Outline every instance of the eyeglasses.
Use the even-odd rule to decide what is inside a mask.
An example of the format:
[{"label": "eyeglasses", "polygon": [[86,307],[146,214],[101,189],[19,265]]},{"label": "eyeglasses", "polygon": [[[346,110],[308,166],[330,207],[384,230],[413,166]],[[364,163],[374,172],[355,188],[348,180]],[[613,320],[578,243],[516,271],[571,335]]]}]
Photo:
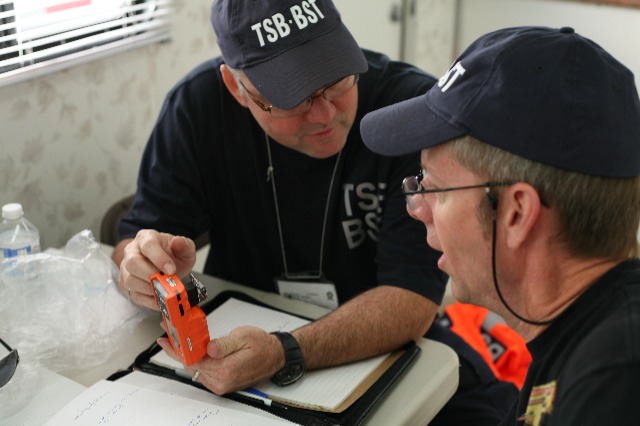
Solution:
[{"label": "eyeglasses", "polygon": [[10,352],[4,358],[0,359],[0,388],[7,384],[13,376],[17,368],[19,360],[19,356],[17,350],[12,348],[1,339],[0,338],[0,343]]},{"label": "eyeglasses", "polygon": [[444,188],[425,189],[421,183],[423,179],[423,172],[421,169],[418,174],[418,175],[405,178],[402,183],[402,191],[405,196],[407,204],[411,210],[417,208],[414,198],[415,195],[422,194],[437,193],[476,188],[484,188],[488,194],[491,187],[504,186],[512,185],[515,182],[488,182],[481,184],[458,187]]},{"label": "eyeglasses", "polygon": [[359,74],[350,75],[334,82],[324,88],[321,93],[307,97],[303,102],[290,109],[281,109],[272,105],[268,106],[249,91],[240,79],[236,79],[247,94],[256,105],[265,112],[269,112],[273,117],[284,118],[301,115],[309,111],[313,103],[314,98],[322,97],[328,101],[332,101],[342,96],[352,89],[357,83],[359,79]]}]

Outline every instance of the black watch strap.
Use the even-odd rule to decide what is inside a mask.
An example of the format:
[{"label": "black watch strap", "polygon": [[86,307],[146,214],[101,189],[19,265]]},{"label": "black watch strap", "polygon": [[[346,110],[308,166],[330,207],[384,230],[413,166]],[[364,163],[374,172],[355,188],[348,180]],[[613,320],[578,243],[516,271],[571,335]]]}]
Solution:
[{"label": "black watch strap", "polygon": [[274,375],[271,379],[272,382],[280,386],[285,386],[296,382],[304,373],[306,368],[301,349],[297,341],[290,333],[284,332],[273,332],[272,334],[278,338],[284,347],[285,357],[285,366]]}]

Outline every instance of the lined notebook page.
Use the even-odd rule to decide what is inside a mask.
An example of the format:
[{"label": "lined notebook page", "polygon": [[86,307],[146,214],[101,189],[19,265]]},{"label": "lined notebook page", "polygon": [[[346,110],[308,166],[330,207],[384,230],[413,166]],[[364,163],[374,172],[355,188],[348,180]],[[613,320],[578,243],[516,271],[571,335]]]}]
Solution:
[{"label": "lined notebook page", "polygon": [[[365,381],[383,362],[387,356],[384,355],[367,360],[342,366],[308,372],[297,382],[286,387],[280,387],[266,380],[253,387],[267,394],[272,399],[309,408],[326,411],[335,411],[361,383]],[[231,298],[207,316],[208,326],[211,338],[221,337],[228,334],[232,330],[240,326],[255,326],[270,332],[275,331],[291,331],[308,323],[309,321],[284,313]],[[171,368],[178,369],[183,366],[161,351],[151,358],[151,362]]]},{"label": "lined notebook page", "polygon": [[386,355],[352,364],[307,372],[300,380],[286,387],[280,387],[269,381],[264,381],[253,387],[270,396],[274,400],[316,410],[333,412],[338,410],[340,406],[360,384],[370,376],[385,359]]},{"label": "lined notebook page", "polygon": [[248,426],[276,426],[291,425],[292,423],[274,416],[268,418],[210,403],[203,402],[146,388],[141,388],[118,381],[114,382],[103,380],[93,385],[69,403],[45,424],[46,426],[71,425],[103,425],[132,426],[157,424],[193,426],[221,425]]}]

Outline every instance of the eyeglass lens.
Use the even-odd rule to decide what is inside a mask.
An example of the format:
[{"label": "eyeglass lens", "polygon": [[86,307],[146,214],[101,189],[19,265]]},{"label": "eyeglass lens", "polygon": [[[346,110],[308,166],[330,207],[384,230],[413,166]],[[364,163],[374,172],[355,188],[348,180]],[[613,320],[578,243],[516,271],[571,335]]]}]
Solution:
[{"label": "eyeglass lens", "polygon": [[16,349],[11,349],[5,342],[0,339],[0,343],[7,348],[10,352],[4,357],[0,361],[0,389],[7,384],[13,376],[16,370],[19,361],[19,357],[18,353]]},{"label": "eyeglass lens", "polygon": [[412,193],[416,192],[422,188],[418,176],[411,176],[404,179],[402,185],[403,192],[407,197],[413,195]]},{"label": "eyeglass lens", "polygon": [[353,87],[357,81],[357,75],[350,75],[328,86],[323,90],[322,94],[324,98],[328,100],[332,100],[339,97],[345,93]]},{"label": "eyeglass lens", "polygon": [[418,194],[415,193],[421,189],[421,185],[419,181],[417,176],[411,176],[404,179],[402,183],[402,189],[405,196],[405,200],[411,211],[415,209],[414,197]]},{"label": "eyeglass lens", "polygon": [[276,107],[272,107],[271,110],[272,115],[279,117],[289,117],[305,113],[310,109],[313,102],[313,99],[322,96],[327,100],[332,101],[340,97],[345,94],[355,86],[358,80],[359,75],[350,75],[333,83],[322,90],[319,94],[310,96],[301,103],[293,108],[289,109],[280,109]]}]

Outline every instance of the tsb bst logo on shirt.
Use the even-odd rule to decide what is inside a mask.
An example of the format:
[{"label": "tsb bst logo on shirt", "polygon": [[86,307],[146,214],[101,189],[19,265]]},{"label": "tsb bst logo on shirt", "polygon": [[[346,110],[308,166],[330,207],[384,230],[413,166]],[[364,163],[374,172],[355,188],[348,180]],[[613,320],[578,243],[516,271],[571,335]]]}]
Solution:
[{"label": "tsb bst logo on shirt", "polygon": [[343,192],[345,211],[344,213],[348,219],[342,221],[342,227],[349,249],[354,249],[364,243],[367,238],[377,242],[378,238],[379,227],[382,211],[382,203],[384,200],[384,192],[387,186],[385,182],[376,184],[369,182],[363,182],[358,184],[345,184],[343,187]]}]

